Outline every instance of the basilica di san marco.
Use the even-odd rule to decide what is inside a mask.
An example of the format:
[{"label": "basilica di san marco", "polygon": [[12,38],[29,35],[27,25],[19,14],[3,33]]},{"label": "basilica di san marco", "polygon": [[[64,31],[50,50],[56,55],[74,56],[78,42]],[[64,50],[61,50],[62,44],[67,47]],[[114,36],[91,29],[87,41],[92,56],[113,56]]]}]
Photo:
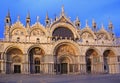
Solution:
[{"label": "basilica di san marco", "polygon": [[28,13],[25,19],[26,19],[26,25],[23,25],[20,20],[20,16],[18,17],[16,22],[14,23],[11,22],[11,18],[9,10],[7,16],[5,17],[4,38],[0,40],[0,74],[13,74],[17,73],[22,74],[115,74],[120,73],[120,43],[119,41],[120,39],[116,37],[113,31],[113,25],[111,21],[108,22],[108,26],[105,28],[103,24],[99,27],[101,28],[99,30],[97,24],[94,19],[93,21],[92,19],[91,26],[88,25],[88,21],[86,21],[85,27],[81,27],[81,23],[78,17],[73,21],[71,21],[69,17],[65,14],[64,7],[62,7],[60,14],[53,19],[52,21],[47,12],[45,20],[45,25],[43,25],[39,22],[39,18],[38,15],[35,24],[31,25],[31,20],[30,13]]}]

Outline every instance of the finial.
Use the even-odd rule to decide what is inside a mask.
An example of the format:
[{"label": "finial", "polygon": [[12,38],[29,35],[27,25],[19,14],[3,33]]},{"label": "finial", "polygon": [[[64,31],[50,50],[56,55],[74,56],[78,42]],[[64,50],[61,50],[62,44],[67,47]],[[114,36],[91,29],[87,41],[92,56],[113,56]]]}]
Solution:
[{"label": "finial", "polygon": [[78,15],[76,18],[76,21],[80,22]]},{"label": "finial", "polygon": [[86,20],[86,27],[88,27],[88,20]]},{"label": "finial", "polygon": [[62,12],[64,12],[64,5],[62,5]]},{"label": "finial", "polygon": [[92,21],[93,25],[95,22],[95,20],[93,18]]},{"label": "finial", "polygon": [[39,18],[40,19],[38,15],[37,17],[37,22],[39,22]]},{"label": "finial", "polygon": [[101,29],[104,29],[104,24],[102,22],[101,26]]},{"label": "finial", "polygon": [[62,5],[61,12],[63,16],[64,14],[64,5]]},{"label": "finial", "polygon": [[95,30],[96,26],[96,23],[94,19],[92,21],[92,26]]},{"label": "finial", "polygon": [[18,23],[20,20],[20,16],[18,14],[17,19]]}]

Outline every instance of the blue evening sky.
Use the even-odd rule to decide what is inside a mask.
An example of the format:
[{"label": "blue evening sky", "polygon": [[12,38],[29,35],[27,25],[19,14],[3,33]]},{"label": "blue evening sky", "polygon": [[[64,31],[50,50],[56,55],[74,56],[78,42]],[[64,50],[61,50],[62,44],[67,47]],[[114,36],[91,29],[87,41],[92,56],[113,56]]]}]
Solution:
[{"label": "blue evening sky", "polygon": [[114,31],[116,35],[116,36],[120,36],[120,0],[1,0],[0,3],[0,38],[1,38],[5,37],[3,35],[5,22],[5,17],[7,14],[9,8],[11,17],[12,21],[12,25],[16,20],[17,22],[17,18],[18,14],[20,17],[20,21],[25,25],[25,21],[28,11],[30,12],[31,20],[31,24],[34,24],[36,21],[36,17],[39,16],[40,18],[40,23],[44,24],[45,20],[46,12],[48,12],[49,17],[53,19],[54,19],[55,15],[59,16],[61,11],[61,6],[64,5],[65,12],[68,17],[70,17],[70,18],[73,22],[76,18],[78,16],[81,22],[82,29],[85,25],[86,18],[88,21],[88,23],[90,27],[92,23],[92,19],[93,19],[97,22],[98,28],[100,28],[102,23],[103,23],[105,28],[108,29],[108,24],[109,20],[111,20],[114,26]]}]

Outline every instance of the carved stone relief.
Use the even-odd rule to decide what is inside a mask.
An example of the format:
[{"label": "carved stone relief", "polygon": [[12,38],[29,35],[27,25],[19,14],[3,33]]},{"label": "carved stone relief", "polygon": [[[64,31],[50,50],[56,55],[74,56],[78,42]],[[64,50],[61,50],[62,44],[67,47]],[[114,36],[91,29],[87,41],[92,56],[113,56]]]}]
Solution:
[{"label": "carved stone relief", "polygon": [[42,31],[38,29],[34,30],[31,32],[31,35],[36,36],[42,36],[46,34]]},{"label": "carved stone relief", "polygon": [[66,45],[65,46],[61,46],[57,51],[57,54],[60,55],[75,55],[74,49],[70,46]]},{"label": "carved stone relief", "polygon": [[89,39],[87,38],[92,39],[93,39],[93,38],[92,34],[88,33],[89,32],[84,32],[81,36],[81,38],[85,39]]},{"label": "carved stone relief", "polygon": [[106,34],[102,33],[101,33],[97,35],[98,39],[103,39],[104,40],[108,39]]},{"label": "carved stone relief", "polygon": [[19,29],[13,31],[13,35],[24,35],[24,32],[21,30],[17,30]]}]

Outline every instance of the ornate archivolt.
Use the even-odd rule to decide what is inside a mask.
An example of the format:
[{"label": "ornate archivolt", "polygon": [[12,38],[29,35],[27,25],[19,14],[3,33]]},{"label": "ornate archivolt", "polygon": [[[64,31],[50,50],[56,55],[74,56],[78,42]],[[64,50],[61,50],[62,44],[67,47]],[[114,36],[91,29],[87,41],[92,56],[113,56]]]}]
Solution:
[{"label": "ornate archivolt", "polygon": [[113,63],[117,62],[117,58],[114,52],[115,51],[109,50],[105,50],[103,53],[103,58],[105,62],[109,63]]},{"label": "ornate archivolt", "polygon": [[88,49],[86,52],[86,61],[90,61],[89,60],[93,63],[92,64],[99,62],[100,62],[100,57],[98,55],[97,51],[93,49]]}]

